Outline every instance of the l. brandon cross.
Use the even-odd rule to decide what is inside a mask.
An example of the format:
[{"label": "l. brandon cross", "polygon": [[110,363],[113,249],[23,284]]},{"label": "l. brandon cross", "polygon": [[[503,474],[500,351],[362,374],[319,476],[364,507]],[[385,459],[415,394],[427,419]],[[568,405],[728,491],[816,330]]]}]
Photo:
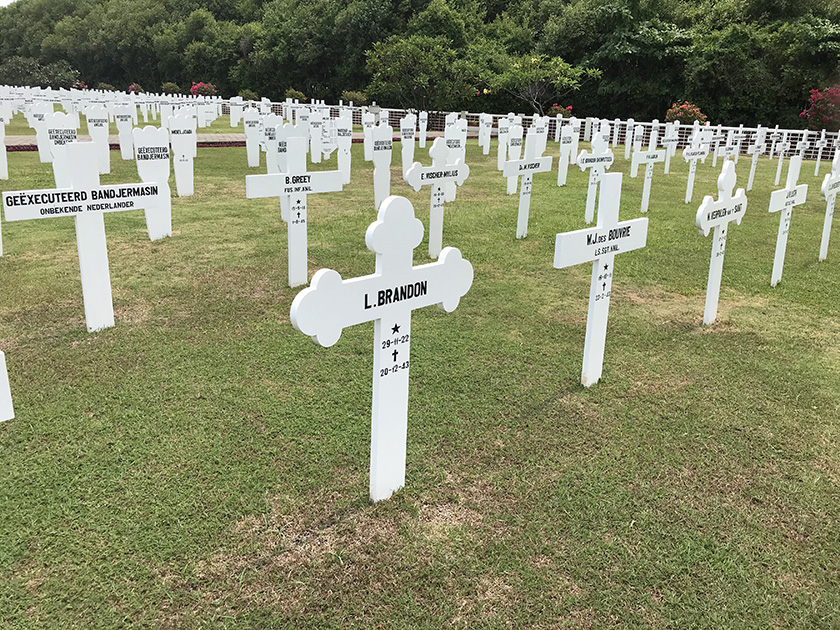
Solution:
[{"label": "l. brandon cross", "polygon": [[3,192],[3,207],[6,221],[74,216],[86,322],[89,333],[114,326],[113,303],[103,213],[110,212],[157,208],[162,202],[158,184],[121,184],[101,186],[95,145],[91,143],[71,143],[66,146],[72,185],[67,188]]},{"label": "l. brandon cross", "polygon": [[432,185],[431,196],[429,226],[429,256],[437,259],[442,249],[442,239],[445,195],[444,186],[445,182],[454,182],[459,186],[463,185],[470,172],[469,166],[458,160],[452,165],[447,166],[447,158],[449,151],[444,138],[438,137],[434,141],[428,153],[433,159],[432,167],[424,167],[418,162],[414,162],[405,174],[405,180],[415,191],[419,191],[423,185]]},{"label": "l. brandon cross", "polygon": [[411,324],[412,310],[435,304],[448,313],[453,311],[470,288],[473,280],[473,267],[456,248],[446,247],[437,262],[413,267],[413,250],[423,241],[423,225],[415,216],[411,203],[405,198],[391,195],[379,208],[378,219],[368,227],[365,238],[368,248],[376,253],[375,274],[346,280],[332,269],[321,269],[313,277],[311,286],[297,295],[292,304],[290,314],[291,323],[298,331],[311,336],[316,343],[328,347],[336,343],[345,327],[374,320],[373,392],[370,471],[370,497],[373,502],[388,498],[405,484],[405,473]]},{"label": "l. brandon cross", "polygon": [[583,150],[576,161],[581,171],[590,169],[585,214],[585,222],[590,225],[594,218],[596,198],[598,194],[598,185],[606,169],[610,168],[614,160],[614,155],[609,149],[608,137],[609,133],[609,125],[605,125],[606,129],[596,133],[591,142],[592,152]]},{"label": "l. brandon cross", "polygon": [[714,201],[713,196],[706,196],[696,215],[696,225],[702,236],[708,236],[710,230],[714,227],[714,232],[703,323],[708,326],[716,320],[724,258],[729,223],[735,222],[739,226],[746,211],[747,201],[744,189],[739,189],[733,197],[733,192],[736,182],[735,166],[732,161],[726,159],[718,180],[718,201]]},{"label": "l. brandon cross", "polygon": [[287,216],[280,215],[288,224],[288,275],[290,287],[305,285],[308,279],[308,264],[307,195],[314,193],[334,192],[343,190],[344,174],[340,171],[326,171],[306,172],[306,153],[308,137],[292,136],[287,139],[287,172],[246,176],[246,198],[285,197],[288,201],[290,208]]},{"label": "l. brandon cross", "polygon": [[601,179],[597,226],[556,235],[554,267],[559,269],[587,262],[593,262],[584,354],[581,381],[585,388],[598,382],[602,374],[602,370],[615,255],[645,247],[649,220],[642,218],[619,222],[618,217],[621,193],[622,173],[604,174]]}]

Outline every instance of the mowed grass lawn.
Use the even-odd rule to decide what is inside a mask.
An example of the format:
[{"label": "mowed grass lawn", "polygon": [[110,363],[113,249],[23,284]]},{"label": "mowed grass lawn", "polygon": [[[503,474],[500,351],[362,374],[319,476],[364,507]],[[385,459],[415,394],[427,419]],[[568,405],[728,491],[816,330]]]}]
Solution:
[{"label": "mowed grass lawn", "polygon": [[[413,312],[406,487],[390,500],[370,505],[368,491],[373,325],[350,327],[334,347],[322,348],[290,326],[285,233],[277,200],[245,199],[246,161],[245,148],[199,148],[194,198],[173,199],[174,237],[152,244],[139,211],[105,217],[117,327],[91,335],[85,329],[73,220],[65,218],[2,224],[5,254],[0,260],[0,348],[6,352],[17,418],[0,427],[0,628],[234,628],[825,628],[840,625],[840,225],[826,263],[817,262],[825,206],[810,161],[802,167],[810,201],[794,211],[783,282],[769,287],[779,215],[767,211],[777,163],[761,159],[744,221],[729,232],[718,323],[701,326],[711,244],[693,225],[702,196],[716,191],[718,168],[700,164],[693,204],[683,204],[687,168],[678,155],[668,176],[656,165],[647,248],[617,256],[603,380],[586,391],[580,384],[591,265],[553,270],[554,234],[583,227],[587,175],[572,167],[566,188],[556,187],[556,172],[535,176],[529,236],[515,240],[518,197],[508,196],[494,154],[485,158],[472,140],[467,149],[472,174],[445,211],[444,244],[458,247],[475,268],[475,284],[452,314],[429,308]],[[353,145],[353,181],[344,192],[310,196],[310,272],[330,266],[347,278],[373,273],[375,256],[364,245],[364,231],[374,219],[372,168]],[[10,154],[7,190],[52,187],[52,169],[32,152]],[[643,174],[632,180],[620,149],[613,171],[624,171],[621,219],[638,217]],[[408,197],[426,226],[430,191],[415,193],[401,181],[396,144],[391,192]],[[110,183],[137,181],[136,168],[113,151]],[[737,167],[739,186],[745,186],[750,162],[743,157]],[[414,253],[415,264],[428,262],[426,240]]]}]

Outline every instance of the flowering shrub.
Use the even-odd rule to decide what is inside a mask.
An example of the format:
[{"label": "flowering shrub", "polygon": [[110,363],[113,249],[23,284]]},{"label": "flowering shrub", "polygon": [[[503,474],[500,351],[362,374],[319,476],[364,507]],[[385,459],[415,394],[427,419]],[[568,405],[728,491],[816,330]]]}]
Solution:
[{"label": "flowering shrub", "polygon": [[211,96],[215,96],[218,92],[216,87],[212,83],[198,82],[193,82],[190,90],[190,94],[194,95]]},{"label": "flowering shrub", "polygon": [[284,94],[285,98],[297,99],[301,102],[305,102],[306,98],[305,94],[300,91],[290,87],[286,90]]},{"label": "flowering shrub", "polygon": [[139,83],[134,82],[128,86],[128,93],[144,94],[146,92],[145,91]]},{"label": "flowering shrub", "polygon": [[671,122],[678,121],[682,124],[692,124],[696,120],[704,124],[707,120],[707,116],[701,112],[698,106],[693,104],[685,100],[682,104],[674,103],[671,108],[667,111],[665,118],[666,122]]},{"label": "flowering shrub", "polygon": [[80,90],[84,90],[88,89],[88,85],[83,82],[84,81],[79,80],[75,80],[70,86],[74,89]]},{"label": "flowering shrub", "polygon": [[571,117],[573,108],[571,105],[563,107],[555,103],[545,112],[547,116],[555,117],[559,114],[562,114],[563,118],[567,118]]},{"label": "flowering shrub", "polygon": [[811,90],[808,106],[800,113],[800,117],[806,119],[809,128],[814,130],[825,129],[829,131],[840,131],[840,83],[832,87],[821,90]]},{"label": "flowering shrub", "polygon": [[341,95],[342,100],[346,103],[352,101],[354,105],[359,106],[368,105],[369,103],[368,99],[366,94],[362,91],[344,90]]}]

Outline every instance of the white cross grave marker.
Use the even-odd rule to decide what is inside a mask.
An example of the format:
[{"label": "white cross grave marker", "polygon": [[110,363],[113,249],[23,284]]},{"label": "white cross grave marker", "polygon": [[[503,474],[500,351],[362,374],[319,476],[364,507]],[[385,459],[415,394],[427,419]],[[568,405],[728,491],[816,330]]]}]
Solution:
[{"label": "white cross grave marker", "polygon": [[176,115],[168,118],[167,125],[170,133],[173,156],[173,164],[176,183],[176,189],[179,197],[190,196],[194,194],[194,168],[193,161],[197,154],[196,117],[190,114],[180,112]]},{"label": "white cross grave marker", "polygon": [[809,139],[810,133],[808,129],[802,131],[801,139],[797,142],[796,149],[798,155],[804,159],[807,150],[811,147],[811,143]]},{"label": "white cross grave marker", "polygon": [[[646,164],[646,169],[641,204],[641,212],[645,213],[648,211],[654,164],[665,160],[667,149],[655,150],[656,142],[656,132],[652,129],[648,150],[642,151],[638,149],[634,151],[631,167],[631,177],[636,177],[639,165]],[[639,131],[644,129],[640,124],[637,128],[637,136]]]},{"label": "white cross grave marker", "polygon": [[765,152],[766,148],[765,140],[767,129],[759,125],[755,133],[754,139],[754,143],[747,148],[747,154],[752,155],[752,159],[746,191],[751,191],[753,186],[754,178],[758,161],[758,157]]},{"label": "white cross grave marker", "polygon": [[832,171],[825,176],[821,189],[821,193],[827,204],[823,231],[821,241],[819,259],[820,263],[826,259],[835,206],[837,196],[840,191],[840,151],[835,153],[832,165]]},{"label": "white cross grave marker", "polygon": [[783,132],[781,143],[777,145],[779,151],[778,158],[778,163],[776,175],[774,182],[774,185],[779,186],[785,155],[791,147],[789,140],[788,131]]},{"label": "white cross grave marker", "polygon": [[678,120],[671,123],[666,123],[665,130],[665,134],[662,141],[663,146],[666,148],[666,152],[664,174],[670,174],[670,163],[671,159],[676,153],[679,140],[679,135],[680,123]]},{"label": "white cross grave marker", "polygon": [[275,174],[255,175],[246,176],[246,198],[287,197],[289,206],[288,216],[281,216],[288,224],[288,266],[289,286],[294,287],[306,284],[308,276],[307,194],[342,191],[344,175],[341,171],[326,171],[306,172],[306,159],[308,138],[300,135],[287,137],[287,149],[288,171]]},{"label": "white cross grave marker", "polygon": [[821,133],[820,139],[814,144],[818,151],[817,156],[815,170],[815,177],[819,176],[820,167],[823,153],[824,149],[828,146],[828,141],[826,137],[826,131],[824,128]]},{"label": "white cross grave marker", "polygon": [[[6,148],[5,143],[5,121],[0,120],[0,180],[8,180],[9,177],[8,172],[8,165]],[[2,255],[2,244],[0,241],[0,255]]]},{"label": "white cross grave marker", "polygon": [[577,164],[578,153],[581,127],[581,121],[575,117],[570,117],[569,122],[574,131],[572,138],[572,147],[570,153],[570,164]]},{"label": "white cross grave marker", "polygon": [[138,173],[143,183],[152,183],[158,185],[161,193],[161,202],[158,207],[145,209],[145,215],[149,237],[153,241],[172,236],[171,192],[168,184],[170,169],[169,135],[166,129],[152,126],[148,126],[141,128],[137,127],[133,128],[133,143]]},{"label": "white cross grave marker", "polygon": [[392,148],[393,128],[384,121],[372,129],[371,135],[372,157],[374,165],[373,177],[375,202],[375,207],[378,208],[390,194]]},{"label": "white cross grave marker", "polygon": [[77,140],[77,130],[74,117],[64,112],[53,112],[45,115],[43,123],[52,159],[51,160],[56,184],[61,186],[60,182],[66,182],[69,176],[69,166],[64,148],[68,144]]},{"label": "white cross grave marker", "polygon": [[781,279],[782,275],[793,207],[805,204],[808,188],[807,184],[796,185],[800,173],[802,158],[800,154],[790,158],[786,187],[771,193],[769,212],[776,212],[781,211],[780,221],[771,280],[771,286],[775,287]]},{"label": "white cross grave marker", "polygon": [[506,162],[503,174],[509,180],[521,177],[522,181],[520,192],[516,235],[517,239],[526,237],[528,226],[533,177],[534,173],[552,171],[552,156],[539,156],[540,141],[537,136],[535,128],[531,127],[528,133],[524,159],[511,159]]},{"label": "white cross grave marker", "polygon": [[768,158],[771,162],[775,153],[777,142],[782,138],[782,134],[779,130],[779,125],[776,125],[773,131],[769,136],[771,143],[770,150],[768,156]]},{"label": "white cross grave marker", "polygon": [[703,321],[704,325],[711,325],[715,320],[717,314],[725,250],[729,225],[733,221],[739,225],[746,211],[747,201],[744,189],[738,189],[737,193],[733,196],[736,179],[735,167],[733,161],[725,160],[722,171],[718,179],[718,201],[714,200],[712,196],[706,196],[696,215],[696,225],[702,236],[708,236],[710,230],[714,227],[714,232]]},{"label": "white cross grave marker", "polygon": [[625,128],[625,160],[630,160],[632,146],[633,148],[635,130],[636,126],[633,118],[628,118]]},{"label": "white cross grave marker", "polygon": [[384,201],[378,212],[378,220],[368,227],[365,238],[368,248],[376,253],[375,274],[344,280],[335,270],[323,269],[315,273],[310,287],[298,294],[292,303],[290,317],[295,329],[312,337],[315,342],[326,347],[335,345],[345,327],[371,321],[375,321],[374,336],[373,388],[370,469],[370,497],[373,502],[387,499],[405,484],[405,473],[411,326],[412,310],[436,304],[447,313],[453,311],[472,285],[473,269],[457,249],[446,247],[437,262],[412,267],[412,252],[423,239],[423,225],[415,216],[411,203],[405,198],[393,196]]},{"label": "white cross grave marker", "polygon": [[643,217],[619,223],[618,219],[621,191],[622,173],[604,174],[602,178],[597,226],[556,235],[555,253],[553,266],[558,269],[588,262],[593,262],[581,383],[585,388],[598,382],[602,374],[602,370],[615,255],[645,247],[649,220]]},{"label": "white cross grave marker", "polygon": [[309,131],[310,147],[310,158],[313,163],[321,163],[323,147],[323,138],[324,120],[322,112],[317,109],[313,109],[310,115]]},{"label": "white cross grave marker", "polygon": [[114,326],[113,307],[103,213],[157,207],[161,202],[158,186],[153,184],[123,184],[100,186],[95,146],[91,143],[72,143],[66,147],[70,165],[71,188],[3,192],[3,204],[6,221],[75,216],[77,242],[87,329],[92,332]]},{"label": "white cross grave marker", "polygon": [[[591,146],[591,153],[585,150],[581,151],[577,163],[581,171],[590,169],[585,215],[585,223],[590,224],[594,219],[595,205],[599,183],[605,171],[613,164],[614,156],[609,147],[608,141],[604,134],[599,132],[593,136]],[[607,133],[610,128],[607,124]]]},{"label": "white cross grave marker", "polygon": [[412,166],[407,172],[404,179],[415,191],[419,191],[423,185],[432,185],[431,194],[429,228],[429,256],[436,259],[442,250],[442,238],[445,196],[444,184],[451,181],[459,186],[463,184],[469,175],[469,166],[457,159],[453,165],[448,165],[448,157],[450,153],[444,138],[435,138],[429,153],[433,161],[432,167],[424,167],[418,162],[414,162]]}]

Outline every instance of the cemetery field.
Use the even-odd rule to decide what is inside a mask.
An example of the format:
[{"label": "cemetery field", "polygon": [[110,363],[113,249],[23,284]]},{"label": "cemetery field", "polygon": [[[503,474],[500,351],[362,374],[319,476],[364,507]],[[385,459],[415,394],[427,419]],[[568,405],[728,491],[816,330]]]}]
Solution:
[{"label": "cemetery field", "polygon": [[[701,327],[712,237],[699,236],[694,217],[704,194],[715,194],[720,165],[699,164],[693,203],[684,205],[687,168],[678,153],[667,177],[658,163],[652,183],[647,248],[616,256],[603,379],[589,390],[580,387],[591,265],[553,270],[555,233],[582,228],[588,175],[571,166],[566,188],[556,187],[557,172],[535,175],[528,237],[515,241],[518,196],[507,196],[494,151],[485,158],[472,140],[466,149],[471,175],[445,210],[443,244],[458,247],[475,268],[475,283],[452,314],[428,307],[413,313],[406,487],[390,500],[368,504],[373,325],[347,327],[335,347],[321,348],[289,325],[289,306],[299,290],[287,288],[286,234],[277,199],[245,200],[245,176],[266,171],[247,168],[245,148],[198,148],[194,197],[173,198],[173,238],[151,243],[139,211],[105,216],[117,327],[93,335],[86,332],[72,219],[2,223],[4,255],[0,260],[0,347],[6,354],[17,417],[0,428],[0,628],[200,628],[826,628],[840,621],[840,225],[824,263],[817,262],[824,212],[813,162],[803,163],[801,182],[809,183],[808,203],[794,209],[783,281],[773,290],[769,284],[780,214],[767,212],[777,163],[761,159],[743,223],[730,227],[717,323]],[[329,266],[347,278],[374,273],[374,255],[365,248],[364,232],[374,219],[372,167],[353,144],[353,182],[340,193],[309,195],[309,272]],[[52,169],[33,152],[10,153],[7,190],[53,188]],[[611,172],[624,171],[620,219],[638,217],[644,169],[632,180],[620,147]],[[390,192],[408,197],[428,231],[429,189],[415,193],[401,180],[396,142]],[[112,151],[110,183],[138,181],[135,165]],[[750,160],[743,156],[736,168],[739,188],[745,186]],[[414,264],[429,262],[426,239],[414,252]],[[313,168],[335,168],[335,158]]]}]

